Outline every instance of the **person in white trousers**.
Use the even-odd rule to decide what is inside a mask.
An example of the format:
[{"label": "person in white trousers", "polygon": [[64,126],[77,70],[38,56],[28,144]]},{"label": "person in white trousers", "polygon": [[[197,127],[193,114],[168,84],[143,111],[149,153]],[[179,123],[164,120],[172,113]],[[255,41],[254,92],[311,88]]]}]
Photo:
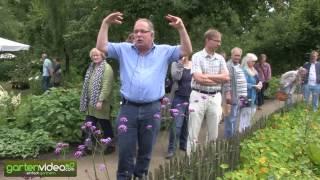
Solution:
[{"label": "person in white trousers", "polygon": [[196,53],[192,57],[192,66],[191,70],[192,78],[191,85],[192,91],[190,97],[190,103],[189,107],[190,111],[189,116],[188,130],[189,134],[187,142],[187,155],[190,155],[191,151],[196,149],[198,141],[198,137],[201,127],[202,121],[206,120],[208,132],[208,141],[216,140],[218,135],[218,125],[222,114],[221,99],[221,87],[223,83],[229,80],[229,73],[223,56],[214,52],[221,46],[221,33],[214,29],[209,29],[204,35],[204,39],[205,45],[204,49]]}]

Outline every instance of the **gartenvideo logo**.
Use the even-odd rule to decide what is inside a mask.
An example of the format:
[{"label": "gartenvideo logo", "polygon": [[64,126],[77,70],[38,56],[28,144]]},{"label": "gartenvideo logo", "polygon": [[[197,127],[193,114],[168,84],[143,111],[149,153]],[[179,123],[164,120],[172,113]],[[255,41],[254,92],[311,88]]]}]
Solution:
[{"label": "gartenvideo logo", "polygon": [[4,175],[7,177],[35,176],[50,177],[75,177],[77,174],[77,165],[75,160],[15,160],[17,161],[10,160],[6,160],[8,161],[4,161]]}]

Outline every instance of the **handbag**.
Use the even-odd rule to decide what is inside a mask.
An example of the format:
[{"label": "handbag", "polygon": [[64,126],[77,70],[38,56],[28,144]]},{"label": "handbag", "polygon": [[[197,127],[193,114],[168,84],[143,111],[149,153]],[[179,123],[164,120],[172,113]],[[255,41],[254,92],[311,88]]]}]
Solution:
[{"label": "handbag", "polygon": [[280,101],[286,101],[288,98],[288,94],[283,91],[278,91],[277,93],[276,91],[275,97],[276,95],[276,99],[278,99]]},{"label": "handbag", "polygon": [[245,96],[240,96],[239,99],[239,104],[240,108],[249,107],[251,106],[251,99],[250,99]]}]

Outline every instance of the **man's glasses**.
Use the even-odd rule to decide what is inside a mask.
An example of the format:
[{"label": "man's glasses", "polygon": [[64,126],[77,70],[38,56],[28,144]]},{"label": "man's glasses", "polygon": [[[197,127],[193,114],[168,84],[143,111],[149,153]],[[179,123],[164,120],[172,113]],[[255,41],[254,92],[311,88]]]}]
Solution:
[{"label": "man's glasses", "polygon": [[136,34],[140,33],[143,34],[150,32],[152,31],[146,30],[134,30],[133,33]]}]

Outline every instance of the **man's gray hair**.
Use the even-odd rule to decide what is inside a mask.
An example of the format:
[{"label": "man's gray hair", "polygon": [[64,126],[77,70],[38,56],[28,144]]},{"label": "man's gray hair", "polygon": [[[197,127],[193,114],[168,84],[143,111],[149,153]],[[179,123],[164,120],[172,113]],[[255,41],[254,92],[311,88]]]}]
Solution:
[{"label": "man's gray hair", "polygon": [[240,51],[241,55],[242,53],[242,49],[238,47],[234,47],[231,51],[231,55],[232,54],[237,50]]},{"label": "man's gray hair", "polygon": [[135,22],[141,21],[146,22],[148,24],[150,32],[151,31],[154,35],[154,26],[152,22],[150,22],[152,21],[146,18],[140,18]]}]

